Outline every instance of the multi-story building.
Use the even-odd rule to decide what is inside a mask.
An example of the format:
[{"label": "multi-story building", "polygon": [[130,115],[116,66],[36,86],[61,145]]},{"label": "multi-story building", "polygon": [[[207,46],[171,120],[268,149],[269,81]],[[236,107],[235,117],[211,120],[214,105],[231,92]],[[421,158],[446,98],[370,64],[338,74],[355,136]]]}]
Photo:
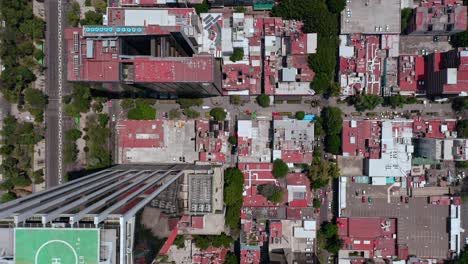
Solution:
[{"label": "multi-story building", "polygon": [[427,78],[426,89],[427,95],[433,97],[440,96],[444,97],[449,96],[457,96],[466,95],[468,92],[468,51],[462,49],[457,50],[452,50],[444,53],[436,52],[427,56],[426,71]]},{"label": "multi-story building", "polygon": [[277,119],[273,120],[273,160],[277,159],[281,159],[287,163],[301,163],[310,164],[313,159],[314,126],[313,122],[309,120],[283,119]]},{"label": "multi-story building", "polygon": [[455,161],[463,161],[468,160],[468,140],[460,138],[443,139],[427,138],[419,138],[415,140],[415,156],[434,160]]},{"label": "multi-story building", "polygon": [[209,96],[221,94],[221,69],[219,63],[210,55],[199,55],[197,47],[201,36],[201,21],[193,8],[182,8],[178,9],[168,8],[149,9],[141,8],[108,8],[107,19],[103,25],[93,26],[85,26],[81,28],[66,28],[64,33],[67,52],[67,80],[72,81],[110,83],[144,87],[152,90],[160,97],[185,96]]},{"label": "multi-story building", "polygon": [[412,17],[408,26],[408,30],[409,34],[418,35],[450,35],[464,31],[467,29],[467,7],[462,5],[459,0],[446,0],[442,1],[438,0],[431,0],[427,1],[421,1],[420,6],[414,9]]},{"label": "multi-story building", "polygon": [[[221,211],[213,197],[213,183],[215,178],[222,178],[222,171],[220,167],[187,165],[146,165],[129,167],[119,166],[94,173],[42,192],[35,193],[0,205],[0,244],[5,255],[14,257],[16,262],[33,263],[78,263],[82,261],[97,263],[133,263],[135,220],[135,215],[146,206],[150,206],[163,209],[176,215],[197,215],[201,216]],[[49,258],[53,252],[54,259]]]}]

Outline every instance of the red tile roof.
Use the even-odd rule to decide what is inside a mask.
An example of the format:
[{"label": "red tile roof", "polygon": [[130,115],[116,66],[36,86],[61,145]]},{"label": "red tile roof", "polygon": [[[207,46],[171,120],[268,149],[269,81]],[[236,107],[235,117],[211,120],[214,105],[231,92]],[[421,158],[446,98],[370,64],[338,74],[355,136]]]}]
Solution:
[{"label": "red tile roof", "polygon": [[[440,139],[447,138],[445,133],[449,133],[456,131],[456,119],[427,119],[423,117],[415,117],[413,124],[413,133],[418,137],[433,138]],[[447,132],[443,132],[443,130],[446,131]]]},{"label": "red tile roof", "polygon": [[425,64],[424,57],[416,55],[403,55],[399,57],[399,86],[401,91],[406,91],[417,92],[418,88],[422,88],[422,85],[418,85],[418,82],[426,80],[425,71]]},{"label": "red tile roof", "polygon": [[365,90],[367,94],[380,94],[381,74],[383,61],[379,55],[380,51],[380,41],[379,36],[371,35],[364,36],[359,34],[351,34],[351,43],[350,45],[354,47],[355,51],[354,57],[348,58],[340,57],[340,74],[346,76],[351,76],[358,77],[359,74],[364,74],[365,81],[363,82],[365,87],[362,86],[362,82],[353,83],[349,84],[349,90],[345,93],[346,87],[342,87],[342,94],[350,95],[360,93]]},{"label": "red tile roof", "polygon": [[117,126],[119,141],[119,147],[124,148],[160,148],[165,147],[164,138],[164,130],[163,126],[164,122],[163,120],[123,120],[118,122]]},{"label": "red tile roof", "polygon": [[270,221],[270,226],[269,224],[270,232],[270,237],[273,238],[279,237],[280,239],[283,236],[282,231],[282,223],[279,221]]},{"label": "red tile roof", "polygon": [[[380,158],[381,146],[380,142],[381,136],[381,125],[379,121],[375,120],[343,120],[342,141],[342,148],[343,154],[351,156],[362,156],[367,158],[376,159]],[[352,122],[356,124],[355,126],[352,126]]]},{"label": "red tile roof", "polygon": [[[425,32],[432,31],[429,29],[429,25],[433,25],[432,30],[437,31],[445,31],[448,24],[453,24],[453,30],[458,31],[465,31],[467,28],[467,7],[459,4],[457,0],[447,0],[443,1],[437,0],[430,0],[428,1],[421,2],[420,6],[416,8],[415,13],[416,13],[415,28],[414,30],[420,32]],[[449,13],[448,8],[452,8]]]},{"label": "red tile roof", "polygon": [[210,55],[199,55],[192,57],[170,57],[166,58],[142,57],[136,58],[128,62],[134,63],[135,82],[163,82],[161,83],[170,82],[212,82],[214,78],[214,68],[215,66],[214,57]]},{"label": "red tile roof", "polygon": [[337,221],[339,238],[340,237],[344,242],[343,248],[351,250],[364,250],[369,251],[371,257],[377,256],[375,257],[383,256],[381,257],[396,256],[396,219],[376,218],[338,218]]},{"label": "red tile roof", "polygon": [[192,216],[191,219],[191,224],[192,228],[201,229],[205,228],[204,227],[205,222],[204,221],[204,216]]},{"label": "red tile roof", "polygon": [[[244,182],[244,190],[245,192],[243,200],[243,206],[250,207],[274,207],[279,206],[269,201],[262,195],[257,192],[257,186],[263,184],[273,184],[279,186],[279,182],[272,174],[272,163],[239,163],[238,168],[243,172],[245,181]],[[287,189],[283,188],[284,197],[283,201],[280,205],[285,203],[287,200]]]},{"label": "red tile roof", "polygon": [[260,264],[260,256],[261,258],[260,250],[256,250],[242,249],[240,254],[241,256],[240,264]]},{"label": "red tile roof", "polygon": [[204,250],[196,251],[192,252],[192,263],[203,264],[220,264],[224,263],[227,254],[229,250],[225,248],[221,247],[222,248],[209,247],[208,249]]}]

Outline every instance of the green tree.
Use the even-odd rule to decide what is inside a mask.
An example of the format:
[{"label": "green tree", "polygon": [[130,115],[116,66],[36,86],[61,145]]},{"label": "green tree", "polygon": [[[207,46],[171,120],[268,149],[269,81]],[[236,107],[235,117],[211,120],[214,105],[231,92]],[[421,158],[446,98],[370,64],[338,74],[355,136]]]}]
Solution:
[{"label": "green tree", "polygon": [[36,184],[40,184],[44,182],[44,174],[43,169],[39,169],[39,170],[34,171],[33,176],[33,183]]},{"label": "green tree", "polygon": [[303,111],[300,111],[296,112],[295,116],[297,120],[303,120],[305,116],[305,112]]},{"label": "green tree", "polygon": [[77,128],[73,128],[66,131],[65,132],[65,139],[69,141],[75,141],[82,137],[82,132],[78,129]]},{"label": "green tree", "polygon": [[458,33],[456,34],[451,37],[451,43],[453,47],[467,47],[468,45],[468,31],[464,31],[460,33]]},{"label": "green tree", "polygon": [[102,21],[103,17],[101,13],[93,11],[87,11],[85,14],[85,18],[80,21],[80,23],[82,26],[87,25],[102,25]]},{"label": "green tree", "polygon": [[67,13],[67,18],[69,25],[73,27],[77,27],[79,23],[80,19],[80,15],[81,11],[80,5],[75,1],[72,1],[70,5],[70,9]]},{"label": "green tree", "polygon": [[464,119],[465,120],[459,120],[457,123],[457,137],[462,138],[468,138],[468,120]]},{"label": "green tree", "polygon": [[214,118],[214,120],[219,121],[224,121],[226,119],[227,113],[224,108],[223,108],[215,107],[217,108],[213,108],[210,112],[210,116]]},{"label": "green tree", "polygon": [[324,135],[324,131],[322,125],[322,120],[320,116],[317,116],[315,121],[314,124],[314,135],[316,138]]},{"label": "green tree", "polygon": [[238,95],[232,95],[231,94],[230,99],[231,104],[236,105],[240,105],[242,102],[242,98]]},{"label": "green tree", "polygon": [[156,110],[152,107],[148,105],[144,104],[139,104],[134,108],[129,110],[127,114],[127,118],[131,120],[154,120],[156,117]]},{"label": "green tree", "polygon": [[187,109],[183,109],[183,111],[182,111],[185,116],[190,119],[194,119],[199,117],[200,115],[200,113],[199,112],[194,110],[190,108],[185,108]]},{"label": "green tree", "polygon": [[15,148],[15,146],[13,145],[2,145],[4,146],[0,147],[0,154],[4,156],[7,156],[11,154]]},{"label": "green tree", "polygon": [[0,203],[5,203],[16,199],[17,198],[15,194],[16,193],[9,192],[7,192],[3,194],[0,199]]},{"label": "green tree", "polygon": [[326,144],[326,148],[327,152],[338,155],[339,153],[340,155],[341,140],[340,136],[335,134],[331,134],[333,135],[328,135],[325,140]]},{"label": "green tree", "polygon": [[325,249],[329,252],[333,254],[337,254],[340,249],[341,249],[343,245],[343,240],[339,239],[338,232],[338,228],[335,224],[328,222],[324,222],[326,223],[323,223],[318,233],[318,237],[320,237],[320,240],[325,240]]},{"label": "green tree", "polygon": [[320,208],[321,206],[321,201],[319,199],[315,198],[313,200],[313,207],[316,208]]},{"label": "green tree", "polygon": [[462,111],[468,109],[468,97],[458,97],[454,99],[453,98],[452,105],[452,109],[456,111]]},{"label": "green tree", "polygon": [[345,0],[328,0],[326,1],[329,11],[333,13],[337,13],[337,14],[344,10],[346,4]]},{"label": "green tree", "polygon": [[284,161],[280,159],[276,159],[273,163],[273,168],[272,173],[275,178],[285,178],[288,173],[289,169],[287,165]]},{"label": "green tree", "polygon": [[177,100],[177,102],[180,106],[181,108],[186,109],[184,108],[189,108],[193,106],[202,106],[203,104],[203,99],[201,98],[181,98]]},{"label": "green tree", "polygon": [[106,127],[108,123],[109,119],[109,118],[108,114],[102,113],[97,115],[99,124],[102,127]]},{"label": "green tree", "polygon": [[385,106],[389,106],[393,108],[394,109],[398,107],[400,108],[404,105],[406,101],[404,96],[400,95],[393,95],[395,96],[386,97],[384,98],[384,102]]},{"label": "green tree", "polygon": [[120,105],[123,109],[127,110],[135,107],[135,103],[134,99],[129,98],[125,98],[127,99],[124,99],[120,101]]},{"label": "green tree", "polygon": [[459,254],[458,258],[453,261],[453,264],[464,264],[468,263],[468,250],[465,246],[465,249],[461,251],[460,256]]},{"label": "green tree", "polygon": [[226,225],[230,227],[231,230],[238,230],[239,228],[240,209],[241,209],[243,198],[242,194],[243,190],[244,177],[241,171],[237,168],[227,168],[224,172],[224,191],[223,195],[224,199],[224,202],[227,206],[225,219]]},{"label": "green tree", "polygon": [[273,184],[262,184],[257,186],[257,192],[263,196],[269,201],[270,201],[274,203],[281,203],[283,200],[283,189],[280,187]]},{"label": "green tree", "polygon": [[315,92],[317,95],[324,94],[329,88],[331,80],[331,78],[329,74],[323,72],[319,72],[314,76],[314,80],[311,83],[311,87]]},{"label": "green tree", "polygon": [[234,48],[233,53],[230,57],[230,60],[233,62],[239,61],[243,59],[244,57],[244,52],[243,48]]},{"label": "green tree", "polygon": [[270,97],[268,95],[264,94],[261,94],[257,96],[256,100],[258,104],[262,107],[266,108],[266,107],[270,106]]},{"label": "green tree", "polygon": [[229,136],[228,141],[231,145],[237,145],[237,143],[238,141],[236,136]]},{"label": "green tree", "polygon": [[468,167],[468,161],[456,161],[455,165],[456,165],[457,168],[463,169],[467,169]]},{"label": "green tree", "polygon": [[234,242],[232,238],[224,233],[223,231],[220,235],[211,236],[209,237],[211,241],[211,245],[218,248],[220,247],[229,248],[233,243]]},{"label": "green tree", "polygon": [[338,178],[340,175],[340,170],[336,163],[329,163],[328,172],[329,177],[334,178]]},{"label": "green tree", "polygon": [[231,252],[229,252],[226,257],[225,262],[224,260],[224,264],[238,264],[239,262],[235,254]]},{"label": "green tree", "polygon": [[97,113],[101,113],[103,111],[103,107],[104,107],[102,103],[100,102],[94,102],[92,105],[92,110]]},{"label": "green tree", "polygon": [[64,160],[65,164],[69,164],[73,163],[77,160],[78,154],[79,152],[77,148],[77,144],[73,141],[69,141],[64,144],[63,153]]},{"label": "green tree", "polygon": [[200,4],[195,4],[194,7],[196,11],[196,12],[199,16],[201,13],[207,13],[209,10],[209,6],[207,2],[207,0],[205,0]]},{"label": "green tree", "polygon": [[205,250],[209,248],[211,244],[211,243],[207,236],[201,235],[194,235],[193,238],[193,240],[196,246],[197,247],[202,250]]},{"label": "green tree", "polygon": [[16,186],[19,187],[26,187],[30,185],[31,185],[32,182],[31,181],[27,176],[23,174],[24,175],[16,175],[16,176],[11,178],[12,183]]},{"label": "green tree", "polygon": [[375,109],[375,107],[383,103],[383,98],[377,95],[354,95],[347,98],[348,103],[355,106],[355,109],[360,112],[366,111],[367,110],[371,110]]},{"label": "green tree", "polygon": [[336,107],[328,107],[324,108],[321,115],[322,121],[322,125],[324,130],[327,135],[331,135],[335,134],[336,135],[341,133],[343,120],[342,115],[342,113],[340,109]]},{"label": "green tree", "polygon": [[242,197],[243,189],[244,177],[241,171],[237,168],[227,168],[224,173],[224,202],[227,206],[239,204],[242,204]]},{"label": "green tree", "polygon": [[234,12],[239,13],[246,13],[247,11],[247,10],[245,6],[238,6],[234,7]]},{"label": "green tree", "polygon": [[14,187],[13,183],[11,182],[10,178],[5,179],[1,184],[0,182],[0,190],[7,191],[12,190]]},{"label": "green tree", "polygon": [[44,108],[47,102],[46,96],[45,96],[43,92],[37,89],[32,88],[28,88],[23,91],[25,100],[28,105],[34,108]]},{"label": "green tree", "polygon": [[181,118],[180,117],[180,111],[177,109],[171,109],[169,112],[168,117],[169,115],[169,119],[173,120]]},{"label": "green tree", "polygon": [[405,34],[408,33],[407,30],[408,25],[411,21],[413,12],[413,9],[411,8],[404,8],[402,9],[401,10],[401,32]]},{"label": "green tree", "polygon": [[181,249],[185,247],[185,236],[183,235],[177,235],[175,239],[173,244],[176,245],[177,249]]}]

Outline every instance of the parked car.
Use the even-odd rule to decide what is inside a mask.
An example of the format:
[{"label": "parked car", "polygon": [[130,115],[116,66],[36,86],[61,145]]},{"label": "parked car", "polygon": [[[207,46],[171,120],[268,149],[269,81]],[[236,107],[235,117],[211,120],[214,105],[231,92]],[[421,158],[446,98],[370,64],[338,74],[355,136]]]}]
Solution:
[{"label": "parked car", "polygon": [[328,208],[331,209],[332,207],[332,203],[330,200],[328,203]]},{"label": "parked car", "polygon": [[362,196],[362,203],[366,203],[366,197],[364,196]]},{"label": "parked car", "polygon": [[362,195],[365,195],[366,194],[365,190],[362,190]]},{"label": "parked car", "polygon": [[373,199],[370,197],[368,197],[368,202],[369,204],[373,203]]}]

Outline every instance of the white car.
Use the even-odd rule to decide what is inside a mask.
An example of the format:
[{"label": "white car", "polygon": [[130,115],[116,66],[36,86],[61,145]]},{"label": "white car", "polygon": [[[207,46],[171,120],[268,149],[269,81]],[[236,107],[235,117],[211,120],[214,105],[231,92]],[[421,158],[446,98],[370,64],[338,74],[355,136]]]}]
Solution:
[{"label": "white car", "polygon": [[202,106],[203,107],[201,108],[205,110],[210,108],[210,106]]}]

